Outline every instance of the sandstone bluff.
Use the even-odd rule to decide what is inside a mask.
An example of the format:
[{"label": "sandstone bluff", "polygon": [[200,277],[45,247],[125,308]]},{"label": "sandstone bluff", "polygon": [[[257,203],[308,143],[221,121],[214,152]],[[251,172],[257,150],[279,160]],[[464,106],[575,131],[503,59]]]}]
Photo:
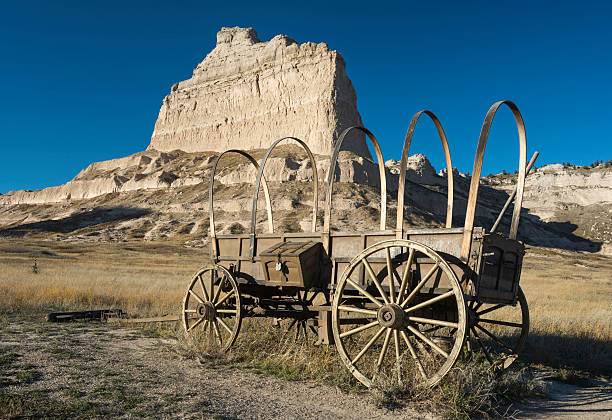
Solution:
[{"label": "sandstone bluff", "polygon": [[[333,148],[333,142],[344,128],[362,123],[356,104],[356,92],[345,70],[345,62],[339,53],[328,48],[327,44],[309,42],[301,44],[284,35],[278,35],[267,42],[260,41],[254,28],[223,28],[218,32],[216,46],[195,69],[191,78],[173,85],[170,94],[164,98],[154,130],[149,148],[161,151],[182,150],[188,152],[221,151],[238,146],[243,149],[265,149],[275,140],[283,136],[295,136],[305,141],[314,153],[329,155]],[[364,136],[355,136],[347,145],[348,149],[362,156],[369,156]]]}]

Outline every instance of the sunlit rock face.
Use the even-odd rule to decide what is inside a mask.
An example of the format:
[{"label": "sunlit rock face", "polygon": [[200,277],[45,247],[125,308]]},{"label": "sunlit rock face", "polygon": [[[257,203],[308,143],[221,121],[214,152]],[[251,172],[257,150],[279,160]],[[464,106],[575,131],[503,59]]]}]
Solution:
[{"label": "sunlit rock face", "polygon": [[[309,42],[300,44],[284,35],[278,35],[267,42],[261,42],[253,28],[221,28],[218,33],[216,46],[195,69],[191,78],[173,85],[169,95],[164,98],[154,130],[149,148],[164,151],[179,149],[187,152],[208,151],[222,151],[230,148],[251,149],[265,149],[276,139],[287,136],[297,137],[305,141],[314,153],[330,155],[341,131],[350,126],[363,124],[356,105],[356,92],[345,70],[345,63],[338,51],[330,50],[326,44]],[[363,135],[355,134],[343,144],[343,149],[350,150],[361,156],[370,157]]]}]

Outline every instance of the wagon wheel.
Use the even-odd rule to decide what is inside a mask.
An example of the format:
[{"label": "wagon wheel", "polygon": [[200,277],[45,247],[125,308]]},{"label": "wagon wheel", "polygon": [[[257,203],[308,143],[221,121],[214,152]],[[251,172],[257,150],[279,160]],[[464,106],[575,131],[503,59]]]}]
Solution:
[{"label": "wagon wheel", "polygon": [[[293,340],[296,341],[302,336],[306,341],[310,335],[314,333],[314,338],[318,338],[318,333],[315,327],[308,322],[308,319],[290,318],[286,319],[280,318],[273,319],[273,326],[280,328],[284,331],[284,336],[287,337],[293,334]],[[314,300],[320,292],[305,290],[304,291],[298,290],[295,296],[296,302],[296,306],[301,307],[306,310],[308,306],[312,305]]]},{"label": "wagon wheel", "polygon": [[[297,341],[301,336],[307,341],[310,335],[314,339],[318,338],[318,333],[316,329],[312,324],[308,323],[308,319],[291,319],[287,331],[289,332],[293,330],[294,338]],[[307,307],[312,305],[314,300],[320,292],[316,291],[310,291],[306,290],[302,291],[298,290],[296,296],[298,306],[302,305],[303,310],[307,310]]]},{"label": "wagon wheel", "polygon": [[529,314],[527,302],[524,294],[519,285],[518,296],[518,302],[516,306],[497,304],[487,304],[471,302],[468,307],[468,334],[471,351],[481,351],[489,363],[494,366],[498,366],[506,369],[518,358],[518,354],[522,351],[525,345],[529,330]]},{"label": "wagon wheel", "polygon": [[230,272],[220,265],[206,266],[196,273],[190,283],[185,296],[182,311],[183,326],[186,332],[193,335],[200,334],[211,344],[222,351],[227,351],[235,341],[241,325],[241,299],[238,284]]},{"label": "wagon wheel", "polygon": [[[335,342],[342,361],[358,380],[369,388],[378,377],[396,378],[399,382],[415,380],[430,386],[437,384],[456,362],[464,342],[467,319],[464,297],[455,273],[441,256],[427,246],[409,240],[397,239],[378,243],[368,248],[355,257],[343,272],[334,295],[332,307],[332,326]],[[364,287],[358,279],[361,272],[371,285]],[[382,267],[376,275],[374,267]]]}]

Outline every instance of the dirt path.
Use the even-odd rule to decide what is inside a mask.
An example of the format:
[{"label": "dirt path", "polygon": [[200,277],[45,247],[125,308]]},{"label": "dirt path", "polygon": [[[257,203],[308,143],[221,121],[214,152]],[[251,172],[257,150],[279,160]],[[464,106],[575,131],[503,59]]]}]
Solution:
[{"label": "dirt path", "polygon": [[[145,336],[143,330],[130,330],[92,323],[50,324],[35,321],[25,322],[4,322],[0,331],[0,406],[0,417],[22,416],[75,417],[119,417],[267,419],[278,418],[304,419],[321,418],[354,419],[402,419],[435,418],[430,415],[417,413],[408,408],[392,411],[375,408],[367,394],[348,394],[334,387],[308,382],[291,382],[225,366],[204,366],[196,360],[182,359],[166,349],[174,343],[169,340]],[[552,401],[540,401],[521,408],[519,417],[612,419],[612,395],[609,387],[581,389],[560,384],[551,391]]]},{"label": "dirt path", "polygon": [[592,387],[584,388],[570,385],[554,381],[548,383],[547,392],[549,399],[538,401],[534,401],[528,406],[520,407],[521,412],[515,417],[519,418],[542,419],[579,420],[597,419],[606,420],[612,419],[612,385],[601,382]]},{"label": "dirt path", "polygon": [[[409,409],[391,412],[376,408],[365,396],[345,393],[333,387],[307,382],[291,382],[238,369],[204,366],[196,360],[183,360],[162,348],[172,344],[163,339],[143,337],[143,332],[125,329],[113,329],[108,326],[93,323],[55,324],[11,322],[3,327],[0,337],[0,350],[2,355],[12,354],[14,360],[1,371],[5,387],[0,389],[3,395],[24,396],[34,404],[38,403],[44,407],[24,408],[21,414],[46,415],[179,418],[213,418],[260,419],[283,418],[301,419],[324,418],[354,419],[433,418],[427,415],[420,415]],[[53,411],[46,411],[45,406],[51,406]]]}]

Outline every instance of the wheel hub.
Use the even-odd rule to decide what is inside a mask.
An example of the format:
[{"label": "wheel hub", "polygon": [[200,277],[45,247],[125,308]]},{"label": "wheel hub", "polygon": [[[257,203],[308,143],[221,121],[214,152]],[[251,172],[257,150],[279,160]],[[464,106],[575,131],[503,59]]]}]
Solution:
[{"label": "wheel hub", "polygon": [[197,308],[197,313],[200,317],[204,317],[206,320],[210,321],[214,320],[216,316],[216,312],[215,308],[213,304],[209,302],[207,302],[203,304],[199,304]]},{"label": "wheel hub", "polygon": [[377,315],[377,319],[380,325],[384,327],[398,329],[404,326],[404,322],[405,314],[402,308],[396,304],[393,303],[384,305],[378,309]]},{"label": "wheel hub", "polygon": [[479,317],[476,311],[471,310],[473,309],[468,309],[467,313],[468,317],[468,325],[470,328],[477,324],[479,320]]}]

